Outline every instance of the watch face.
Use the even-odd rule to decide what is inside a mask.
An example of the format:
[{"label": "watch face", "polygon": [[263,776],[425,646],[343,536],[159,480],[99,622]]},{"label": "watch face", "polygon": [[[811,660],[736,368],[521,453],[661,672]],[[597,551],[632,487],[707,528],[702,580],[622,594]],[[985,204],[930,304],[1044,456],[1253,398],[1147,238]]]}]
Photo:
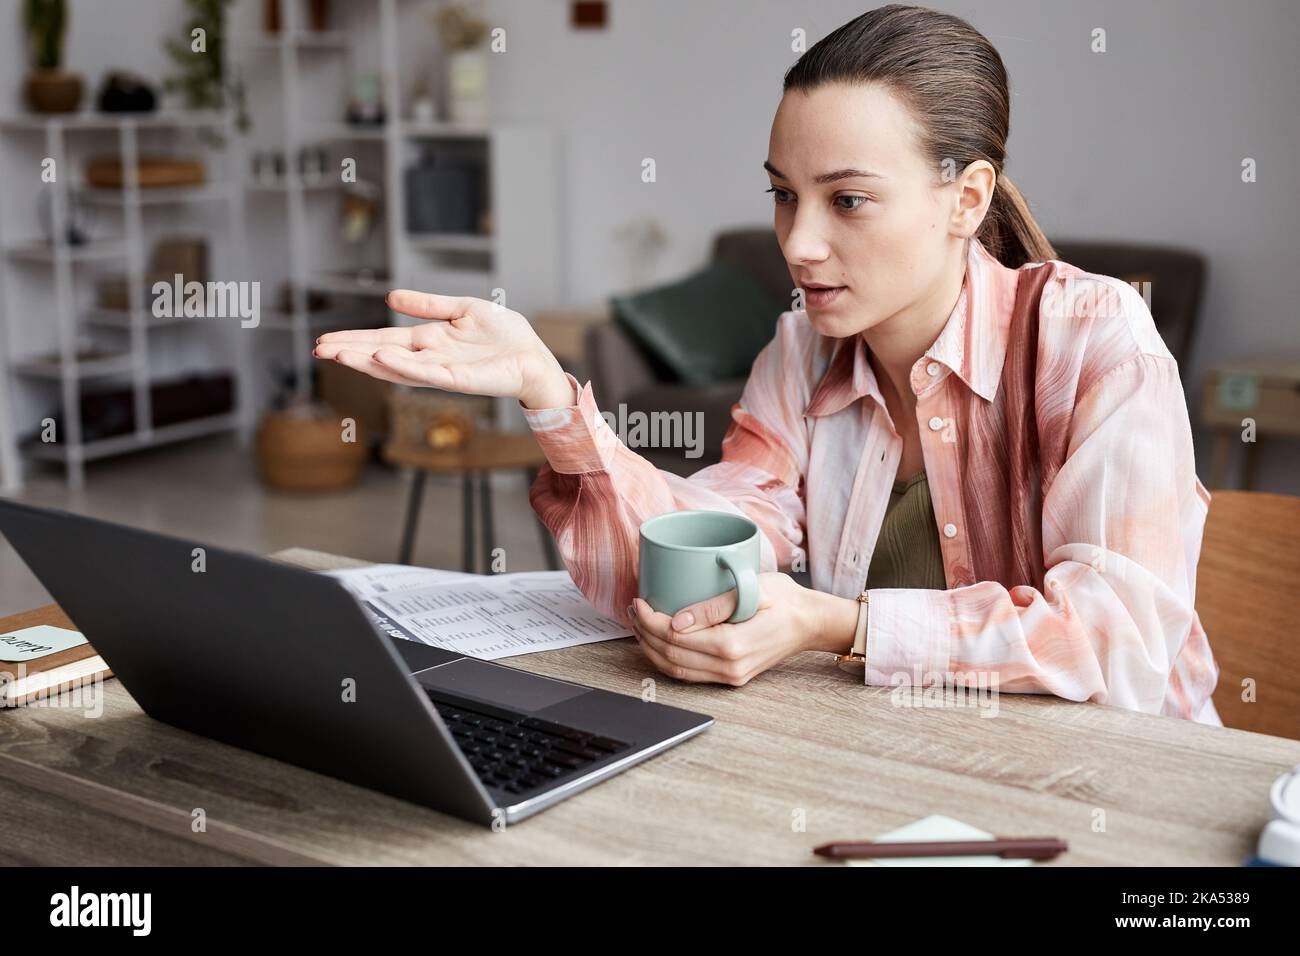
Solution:
[{"label": "watch face", "polygon": [[863,674],[865,670],[865,657],[848,655],[837,657],[837,665],[844,671],[856,674]]}]

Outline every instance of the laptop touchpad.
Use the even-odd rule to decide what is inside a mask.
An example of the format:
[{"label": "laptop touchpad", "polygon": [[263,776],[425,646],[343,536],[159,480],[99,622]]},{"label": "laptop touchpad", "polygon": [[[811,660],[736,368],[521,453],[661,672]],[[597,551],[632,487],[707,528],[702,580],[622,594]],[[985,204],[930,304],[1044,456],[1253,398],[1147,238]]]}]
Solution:
[{"label": "laptop touchpad", "polygon": [[519,671],[506,666],[466,658],[413,675],[420,684],[432,690],[443,690],[457,695],[476,698],[527,712],[538,711],[565,700],[587,693],[590,688]]}]

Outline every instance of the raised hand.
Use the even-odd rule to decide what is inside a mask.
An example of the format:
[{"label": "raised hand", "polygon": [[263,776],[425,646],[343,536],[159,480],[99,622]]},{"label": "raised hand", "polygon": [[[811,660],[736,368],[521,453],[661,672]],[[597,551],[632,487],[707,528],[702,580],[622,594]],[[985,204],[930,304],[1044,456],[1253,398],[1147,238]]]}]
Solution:
[{"label": "raised hand", "polygon": [[416,326],[330,332],[319,337],[313,353],[317,358],[330,359],[379,379],[406,385],[425,386],[466,394],[518,398],[527,408],[571,406],[576,397],[560,365],[536,334],[525,316],[486,300],[403,290],[389,292],[386,303],[392,310],[427,321]]}]

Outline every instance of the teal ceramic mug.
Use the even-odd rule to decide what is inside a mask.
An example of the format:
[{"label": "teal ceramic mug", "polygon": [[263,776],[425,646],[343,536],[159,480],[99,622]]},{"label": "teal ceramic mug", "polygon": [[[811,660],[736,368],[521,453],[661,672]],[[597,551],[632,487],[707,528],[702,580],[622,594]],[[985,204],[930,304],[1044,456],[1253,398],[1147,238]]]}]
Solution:
[{"label": "teal ceramic mug", "polygon": [[753,617],[758,605],[758,575],[761,565],[760,530],[751,519],[725,512],[688,510],[665,514],[647,520],[640,526],[639,557],[639,595],[655,610],[672,615],[683,609],[733,589],[737,590],[737,609],[728,620],[735,624]]}]

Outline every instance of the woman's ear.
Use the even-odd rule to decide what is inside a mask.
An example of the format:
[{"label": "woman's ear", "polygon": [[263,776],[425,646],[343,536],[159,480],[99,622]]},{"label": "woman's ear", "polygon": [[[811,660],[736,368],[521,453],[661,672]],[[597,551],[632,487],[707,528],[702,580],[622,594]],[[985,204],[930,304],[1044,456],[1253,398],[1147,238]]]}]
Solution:
[{"label": "woman's ear", "polygon": [[996,171],[987,160],[976,160],[968,165],[957,179],[957,208],[953,211],[952,224],[954,233],[964,238],[970,238],[978,232],[992,202],[997,178]]}]

